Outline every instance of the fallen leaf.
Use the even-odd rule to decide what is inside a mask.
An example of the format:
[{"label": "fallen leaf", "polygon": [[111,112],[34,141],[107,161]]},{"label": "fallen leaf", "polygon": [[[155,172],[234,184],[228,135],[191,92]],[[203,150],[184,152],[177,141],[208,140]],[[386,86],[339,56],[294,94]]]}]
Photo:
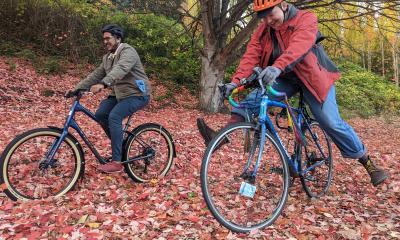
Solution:
[{"label": "fallen leaf", "polygon": [[102,223],[93,222],[85,224],[91,228],[99,228],[101,224]]},{"label": "fallen leaf", "polygon": [[83,215],[82,215],[78,221],[77,224],[84,224],[86,221],[89,215],[87,214]]}]

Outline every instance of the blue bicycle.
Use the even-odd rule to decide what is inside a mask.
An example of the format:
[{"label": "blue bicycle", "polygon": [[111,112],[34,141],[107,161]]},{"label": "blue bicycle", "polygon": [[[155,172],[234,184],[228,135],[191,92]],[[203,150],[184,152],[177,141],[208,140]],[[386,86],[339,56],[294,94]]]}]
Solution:
[{"label": "blue bicycle", "polygon": [[[299,100],[299,106],[295,108],[291,107],[285,94],[276,91],[270,86],[264,86],[262,80],[258,79],[261,68],[255,68],[253,73],[249,78],[242,81],[242,86],[234,90],[228,101],[234,106],[246,108],[233,100],[233,95],[252,87],[261,88],[262,99],[258,116],[254,116],[250,122],[243,122],[230,125],[220,130],[207,147],[202,161],[201,172],[201,184],[203,196],[209,209],[218,222],[230,230],[237,232],[246,232],[271,225],[282,212],[288,197],[289,186],[296,178],[300,178],[303,187],[309,197],[321,197],[328,191],[331,182],[333,166],[331,140],[315,120],[308,113],[301,93]],[[286,130],[293,139],[292,144],[288,143],[286,145],[276,130],[275,126]],[[270,107],[279,108],[283,111],[276,115],[275,124],[271,121],[268,112]],[[267,94],[268,92],[275,96],[284,98],[283,102],[269,100]]]},{"label": "blue bicycle", "polygon": [[[8,197],[14,200],[20,199],[24,200],[45,198],[51,196],[61,196],[73,189],[79,179],[84,176],[85,164],[84,153],[81,145],[68,129],[74,128],[101,164],[107,163],[109,158],[101,156],[74,119],[76,113],[81,112],[96,122],[97,121],[93,113],[80,104],[80,100],[85,92],[77,90],[74,95],[74,100],[67,117],[63,128],[51,126],[47,128],[38,128],[23,133],[10,142],[2,154],[0,161],[0,185]],[[143,182],[156,181],[168,173],[175,157],[175,148],[173,140],[169,132],[161,125],[154,123],[145,123],[129,131],[132,114],[124,125],[123,160],[126,173],[136,182]]]}]

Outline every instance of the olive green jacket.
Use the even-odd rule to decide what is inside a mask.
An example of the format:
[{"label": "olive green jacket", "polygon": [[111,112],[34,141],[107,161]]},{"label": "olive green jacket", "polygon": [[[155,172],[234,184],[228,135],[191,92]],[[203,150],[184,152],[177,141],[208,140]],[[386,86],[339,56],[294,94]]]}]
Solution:
[{"label": "olive green jacket", "polygon": [[116,96],[117,100],[132,96],[147,96],[151,94],[151,89],[149,81],[144,71],[144,69],[139,56],[134,48],[125,43],[121,43],[115,52],[116,53],[109,53],[104,55],[102,59],[102,63],[90,74],[77,85],[74,89],[88,89],[93,85],[100,83],[104,84],[112,89],[111,96]]}]

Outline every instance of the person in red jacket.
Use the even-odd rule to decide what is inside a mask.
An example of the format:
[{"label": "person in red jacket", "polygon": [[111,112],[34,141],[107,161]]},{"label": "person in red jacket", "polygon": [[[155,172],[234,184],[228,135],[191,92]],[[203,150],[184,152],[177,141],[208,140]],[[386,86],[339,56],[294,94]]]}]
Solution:
[{"label": "person in red jacket", "polygon": [[[251,75],[255,66],[259,66],[264,69],[260,75],[265,83],[272,83],[273,88],[279,91],[284,92],[290,97],[301,89],[305,100],[316,119],[340,150],[343,157],[357,159],[365,168],[370,176],[372,184],[376,186],[384,182],[389,176],[383,169],[377,167],[372,161],[365,147],[351,126],[342,119],[338,110],[334,82],[340,78],[339,70],[327,55],[323,48],[319,43],[323,38],[318,29],[318,21],[316,15],[309,11],[299,10],[292,5],[282,0],[254,0],[254,10],[263,20],[251,37],[246,50],[230,83],[225,84],[224,96],[228,97],[231,93],[240,83],[240,79],[245,78]],[[250,116],[258,113],[259,109],[255,108],[244,109],[233,108],[228,124],[248,120]],[[197,123],[199,130],[207,145],[215,135],[215,131],[208,127],[202,118],[198,118]],[[248,95],[244,101],[250,102],[261,101],[261,95],[257,89]],[[279,100],[270,95],[270,100]]]}]

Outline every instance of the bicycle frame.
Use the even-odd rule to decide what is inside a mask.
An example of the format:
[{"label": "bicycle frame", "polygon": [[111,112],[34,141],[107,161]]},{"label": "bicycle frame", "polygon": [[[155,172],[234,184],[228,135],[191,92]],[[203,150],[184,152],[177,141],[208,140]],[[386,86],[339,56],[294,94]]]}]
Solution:
[{"label": "bicycle frame", "polygon": [[[103,157],[102,157],[95,147],[88,138],[75,120],[74,117],[77,112],[81,112],[99,124],[99,123],[94,114],[89,110],[79,103],[81,97],[79,94],[75,99],[71,107],[68,115],[64,125],[62,133],[59,139],[52,144],[49,151],[46,155],[46,160],[50,166],[54,160],[54,156],[61,144],[69,133],[68,130],[70,127],[76,130],[77,132],[92,152],[95,156],[99,162],[103,164],[109,162]],[[126,139],[126,135],[131,133],[127,131],[130,125],[131,116],[130,115],[124,127],[123,131],[125,135],[123,139]],[[134,159],[130,159],[129,162],[136,160],[143,159],[139,157],[140,158]]]},{"label": "bicycle frame", "polygon": [[[279,101],[269,100],[266,89],[260,81],[260,85],[262,90],[262,95],[259,114],[258,116],[257,129],[261,128],[261,132],[260,147],[258,155],[252,175],[251,174],[252,179],[255,179],[260,163],[266,141],[266,134],[267,128],[273,136],[278,140],[285,154],[288,161],[289,167],[295,170],[296,174],[303,176],[308,172],[321,165],[325,162],[320,160],[307,168],[301,171],[299,161],[300,153],[296,151],[295,156],[290,156],[286,148],[267,113],[268,111],[268,107],[278,107],[284,109],[289,108],[297,114],[297,120],[292,124],[297,124],[297,129],[302,129],[302,126],[307,128],[308,131],[310,131],[313,140],[316,144],[323,157],[326,158],[325,154],[322,149],[322,148],[317,140],[317,137],[312,133],[311,128],[309,122],[310,118],[306,112],[301,94],[300,99],[299,108],[294,108],[286,104]],[[249,167],[252,156],[251,154],[247,163],[243,173],[246,173]],[[273,95],[281,95],[270,88]]]},{"label": "bicycle frame", "polygon": [[98,161],[102,163],[106,163],[108,161],[102,157],[94,146],[90,141],[78,124],[74,118],[76,112],[82,112],[93,120],[97,123],[98,122],[94,114],[88,109],[81,105],[79,101],[80,97],[78,95],[75,99],[71,107],[68,115],[64,125],[62,133],[59,139],[51,146],[50,150],[46,156],[46,159],[50,165],[53,160],[55,154],[67,135],[69,134],[68,129],[71,127],[76,130],[86,144],[98,160]]}]

